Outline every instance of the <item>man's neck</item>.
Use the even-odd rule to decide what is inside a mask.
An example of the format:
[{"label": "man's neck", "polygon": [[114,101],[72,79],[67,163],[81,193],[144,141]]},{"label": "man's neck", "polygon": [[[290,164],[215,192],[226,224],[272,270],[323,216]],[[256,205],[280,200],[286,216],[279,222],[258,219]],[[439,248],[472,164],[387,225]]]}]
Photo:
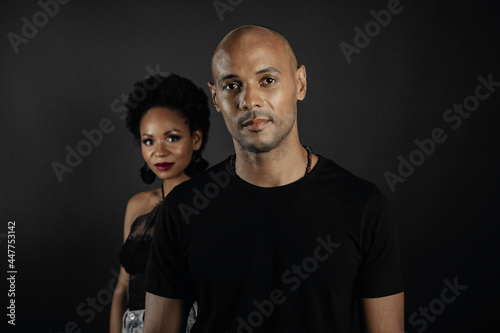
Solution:
[{"label": "man's neck", "polygon": [[[235,167],[237,175],[248,183],[261,187],[274,187],[286,185],[294,182],[304,177],[307,164],[307,152],[301,144],[298,142],[288,147],[278,147],[269,152],[263,153],[251,153],[238,146],[236,150],[236,156]],[[312,154],[312,160],[311,169],[316,164],[318,157]]]}]

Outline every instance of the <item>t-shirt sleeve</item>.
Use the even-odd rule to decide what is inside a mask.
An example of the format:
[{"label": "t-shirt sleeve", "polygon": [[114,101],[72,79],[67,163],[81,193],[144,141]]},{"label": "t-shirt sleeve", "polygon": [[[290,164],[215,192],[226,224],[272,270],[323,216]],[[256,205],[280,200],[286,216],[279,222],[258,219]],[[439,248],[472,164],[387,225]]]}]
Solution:
[{"label": "t-shirt sleeve", "polygon": [[165,200],[161,207],[155,222],[155,228],[152,241],[148,265],[146,272],[146,291],[159,296],[176,299],[186,299],[191,297],[189,285],[190,277],[186,260],[182,246],[183,222],[175,218],[175,207],[171,207]]},{"label": "t-shirt sleeve", "polygon": [[374,298],[387,296],[399,293],[403,291],[403,283],[401,269],[401,259],[397,227],[393,213],[386,199],[383,195],[374,185],[368,195],[362,214],[362,260],[359,278],[361,298]]}]

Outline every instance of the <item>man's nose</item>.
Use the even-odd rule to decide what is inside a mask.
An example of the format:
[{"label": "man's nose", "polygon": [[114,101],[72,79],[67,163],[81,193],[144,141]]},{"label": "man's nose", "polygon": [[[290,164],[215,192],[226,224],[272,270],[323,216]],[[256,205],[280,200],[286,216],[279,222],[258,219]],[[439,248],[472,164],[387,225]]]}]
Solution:
[{"label": "man's nose", "polygon": [[261,94],[262,93],[258,87],[246,86],[241,97],[240,105],[240,109],[244,111],[251,111],[255,109],[260,108],[263,106],[263,100]]}]

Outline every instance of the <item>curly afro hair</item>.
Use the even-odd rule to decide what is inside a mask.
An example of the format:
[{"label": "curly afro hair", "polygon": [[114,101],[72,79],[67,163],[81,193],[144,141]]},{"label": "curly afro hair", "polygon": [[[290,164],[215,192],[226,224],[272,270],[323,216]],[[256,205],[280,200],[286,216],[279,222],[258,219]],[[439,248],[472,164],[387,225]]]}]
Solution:
[{"label": "curly afro hair", "polygon": [[[207,95],[190,80],[175,74],[170,74],[167,76],[154,75],[135,83],[133,92],[129,94],[126,104],[128,111],[126,119],[126,126],[133,134],[136,140],[140,143],[140,123],[145,113],[153,107],[165,107],[177,111],[182,118],[186,120],[192,135],[197,130],[201,130],[202,134],[202,142],[198,152],[202,153],[207,141],[210,122],[209,118],[210,114]],[[185,170],[186,174],[191,177],[202,171],[208,167],[208,162],[203,159],[193,159]]]}]

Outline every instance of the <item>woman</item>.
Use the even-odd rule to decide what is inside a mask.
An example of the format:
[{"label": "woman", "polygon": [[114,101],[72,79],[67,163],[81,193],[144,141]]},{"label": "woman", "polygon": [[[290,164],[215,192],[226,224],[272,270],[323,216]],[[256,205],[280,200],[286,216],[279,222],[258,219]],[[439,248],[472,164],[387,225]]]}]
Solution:
[{"label": "woman", "polygon": [[[150,185],[158,177],[161,181],[160,187],[134,195],[127,204],[124,225],[124,244],[120,252],[121,269],[119,279],[114,293],[111,310],[110,333],[131,332],[142,332],[145,303],[145,281],[144,276],[147,264],[156,214],[165,196],[177,185],[204,170],[209,164],[200,157],[206,142],[209,126],[209,110],[207,95],[189,80],[170,73],[167,77],[156,76],[135,84],[134,92],[130,94],[127,103],[128,113],[126,121],[128,128],[140,143],[145,164],[140,170],[141,179]],[[192,310],[189,320],[188,331],[194,320]]]}]

